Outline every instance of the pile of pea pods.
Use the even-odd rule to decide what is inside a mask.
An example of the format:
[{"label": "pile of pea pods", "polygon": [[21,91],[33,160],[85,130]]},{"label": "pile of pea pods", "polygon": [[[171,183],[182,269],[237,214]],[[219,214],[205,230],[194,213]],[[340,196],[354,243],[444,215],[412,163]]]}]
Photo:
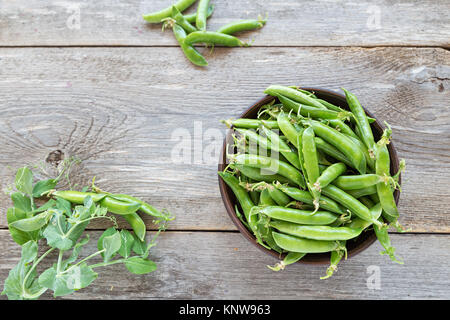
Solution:
[{"label": "pile of pea pods", "polygon": [[243,31],[248,31],[262,28],[267,21],[261,17],[257,19],[241,20],[229,23],[223,26],[216,31],[206,31],[207,20],[212,14],[214,10],[214,6],[210,4],[210,0],[199,0],[197,10],[194,14],[183,15],[182,12],[194,4],[198,0],[180,0],[173,5],[162,10],[148,14],[143,15],[144,20],[150,23],[163,23],[163,30],[168,27],[172,28],[174,35],[185,55],[187,59],[197,66],[207,66],[208,63],[204,56],[194,48],[194,44],[203,43],[207,45],[217,45],[229,47],[244,47],[250,45],[232,35]]},{"label": "pile of pea pods", "polygon": [[390,172],[390,156],[387,146],[391,138],[391,129],[387,123],[382,137],[376,142],[370,124],[375,120],[367,116],[356,96],[344,89],[349,111],[316,97],[314,93],[294,87],[271,85],[264,92],[275,99],[260,108],[256,119],[241,119],[223,121],[233,129],[231,154],[227,154],[228,166],[219,175],[234,193],[241,208],[236,207],[236,214],[244,225],[253,233],[258,243],[268,249],[285,255],[284,259],[270,268],[276,271],[298,261],[308,254],[331,252],[330,266],[322,279],[330,277],[337,269],[337,264],[347,255],[346,244],[373,227],[378,240],[392,260],[402,264],[395,256],[387,230],[391,225],[401,232],[405,231],[398,222],[399,214],[393,192],[400,188],[399,177],[405,166],[404,160],[400,161],[398,172],[392,176]]}]

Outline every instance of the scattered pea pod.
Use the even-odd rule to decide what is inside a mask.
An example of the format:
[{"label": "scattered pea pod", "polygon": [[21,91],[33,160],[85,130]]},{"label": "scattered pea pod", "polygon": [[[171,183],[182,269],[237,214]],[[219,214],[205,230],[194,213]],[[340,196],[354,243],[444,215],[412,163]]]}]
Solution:
[{"label": "scattered pea pod", "polygon": [[243,47],[249,45],[245,43],[239,39],[233,36],[217,32],[207,31],[196,31],[188,34],[184,41],[188,45],[193,45],[197,43],[202,43],[209,44],[220,45],[228,47]]},{"label": "scattered pea pod", "polygon": [[235,33],[245,31],[249,31],[262,28],[268,20],[265,20],[260,17],[256,20],[251,20],[251,19],[232,22],[223,26],[217,30],[217,32],[231,35]]},{"label": "scattered pea pod", "polygon": [[[190,14],[188,14],[184,15],[185,19],[190,23],[195,23],[197,15],[197,12]],[[208,18],[213,14],[214,10],[214,5],[209,5],[208,8],[207,12],[207,16],[206,17]]]},{"label": "scattered pea pod", "polygon": [[[172,6],[170,6],[160,11],[148,14],[143,15],[144,20],[151,23],[157,23],[161,22],[164,18],[170,17],[172,13]],[[191,5],[197,1],[198,0],[180,0],[173,5],[181,12],[185,10],[191,6]]]},{"label": "scattered pea pod", "polygon": [[185,30],[180,26],[178,24],[174,24],[172,28],[176,39],[180,45],[181,48],[186,57],[194,64],[198,66],[204,66],[208,65],[208,63],[204,57],[192,46],[189,45],[185,43],[185,41],[187,34]]}]

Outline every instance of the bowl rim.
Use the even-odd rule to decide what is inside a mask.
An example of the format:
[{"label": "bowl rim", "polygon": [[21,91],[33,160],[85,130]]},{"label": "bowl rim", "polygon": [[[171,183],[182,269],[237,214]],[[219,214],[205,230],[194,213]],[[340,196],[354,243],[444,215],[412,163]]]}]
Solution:
[{"label": "bowl rim", "polygon": [[[234,207],[237,201],[233,201],[234,194],[218,174],[219,188],[225,208],[229,216],[242,235],[256,247],[267,254],[279,259],[283,259],[286,254],[280,254],[272,250],[270,250],[257,243],[255,236],[246,228],[237,216]],[[365,231],[365,238],[355,247],[348,250],[348,258],[355,256],[369,247],[376,241],[376,236],[373,229]],[[318,87],[298,87],[298,88],[309,91],[322,96],[323,95],[333,96],[338,100],[345,104],[344,108],[349,109],[346,100],[345,95],[335,91]],[[307,255],[296,263],[304,264],[329,264],[330,253],[320,253],[322,254]],[[233,125],[227,131],[221,152],[218,167],[218,171],[222,171],[227,167],[226,159],[227,141],[230,141],[231,135],[233,131]],[[243,118],[252,113],[256,109],[276,98],[270,95],[266,95],[254,103],[240,114],[239,118]],[[399,168],[399,159],[395,148],[392,142],[387,145],[391,161],[391,172],[397,172]],[[363,107],[368,116],[376,120],[370,126],[378,127],[377,130],[384,130],[385,126],[369,111]],[[394,195],[395,202],[398,205],[400,194],[399,190],[395,190]],[[401,185],[401,174],[398,181]]]}]

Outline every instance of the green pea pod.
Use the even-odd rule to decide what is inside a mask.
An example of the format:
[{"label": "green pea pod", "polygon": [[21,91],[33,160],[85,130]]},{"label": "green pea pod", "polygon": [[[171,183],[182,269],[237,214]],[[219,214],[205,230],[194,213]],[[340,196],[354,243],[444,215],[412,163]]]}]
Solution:
[{"label": "green pea pod", "polygon": [[282,155],[295,167],[299,169],[300,167],[298,156],[296,152],[292,151],[287,143],[282,140],[278,134],[271,130],[263,126],[259,129],[266,135],[273,145],[279,146],[279,150]]},{"label": "green pea pod", "polygon": [[[322,121],[324,123],[332,127],[341,133],[354,138],[359,139],[358,137],[350,127],[341,120],[339,119],[331,119]],[[352,114],[350,113],[349,113],[350,115]]]},{"label": "green pea pod", "polygon": [[332,145],[328,143],[322,139],[318,137],[315,137],[315,141],[317,149],[321,151],[327,155],[339,161],[344,163],[348,166],[352,168],[354,168],[354,164],[342,153]]},{"label": "green pea pod", "polygon": [[292,125],[291,120],[287,114],[282,111],[282,112],[278,115],[277,120],[279,128],[288,140],[298,149],[299,147],[298,141],[298,137],[299,133],[296,128]]},{"label": "green pea pod", "polygon": [[267,21],[268,20],[263,20],[262,18],[256,19],[258,20],[253,19],[243,20],[232,22],[223,26],[216,31],[218,32],[231,35],[238,32],[255,30],[263,27]]},{"label": "green pea pod", "polygon": [[329,252],[335,250],[339,247],[339,243],[336,241],[331,241],[315,240],[300,238],[276,232],[273,232],[273,237],[278,246],[285,250],[293,252],[308,253],[316,253]]},{"label": "green pea pod", "polygon": [[339,176],[345,172],[347,168],[346,167],[344,163],[340,162],[333,164],[326,168],[321,174],[314,184],[314,188],[320,190],[336,180]]},{"label": "green pea pod", "polygon": [[177,24],[174,24],[172,28],[174,33],[175,37],[180,45],[181,48],[186,57],[194,64],[198,66],[206,66],[209,64],[208,63],[204,57],[193,47],[185,43],[186,36],[187,36],[186,32],[182,27]]},{"label": "green pea pod", "polygon": [[51,217],[51,213],[47,212],[49,211],[45,211],[33,217],[32,217],[19,220],[13,222],[8,225],[11,227],[20,230],[20,231],[29,232],[35,231],[40,229],[47,224],[49,220]]},{"label": "green pea pod", "polygon": [[[385,251],[380,252],[380,254],[387,254],[390,258],[393,261],[400,264],[403,264],[403,261],[400,260],[395,257],[395,249],[391,244],[388,232],[388,227],[386,226],[381,227],[374,225],[374,230],[378,240],[385,250]],[[378,218],[381,224],[383,222],[382,218]]]},{"label": "green pea pod", "polygon": [[257,215],[251,215],[252,208],[255,206],[251,199],[249,195],[242,186],[240,186],[238,179],[231,174],[226,172],[218,172],[218,174],[234,193],[244,213],[247,222],[253,232],[257,238],[258,242],[262,244],[262,240],[257,233]]},{"label": "green pea pod", "polygon": [[375,168],[375,160],[373,156],[370,154],[368,149],[362,141],[357,137],[349,136],[349,137],[355,144],[359,146],[360,150],[363,152],[368,166],[371,171],[373,172]]},{"label": "green pea pod", "polygon": [[[247,129],[241,129],[237,128],[236,131],[243,135],[247,139],[256,143],[262,148],[269,150],[269,149],[278,152],[292,153],[291,149],[285,144],[281,145],[282,144],[273,142],[265,137],[262,136],[251,130]],[[269,131],[271,130],[265,129]]]},{"label": "green pea pod", "polygon": [[381,227],[383,225],[378,220],[373,218],[370,212],[370,210],[354,197],[342,190],[331,184],[326,187],[322,189],[322,193],[336,201],[340,203],[347,208],[354,214],[363,219]]},{"label": "green pea pod", "polygon": [[197,43],[204,43],[209,44],[220,45],[228,47],[238,47],[249,46],[245,43],[239,39],[233,36],[221,33],[209,31],[197,31],[189,34],[186,38],[184,42],[188,45],[193,45]]},{"label": "green pea pod", "polygon": [[369,196],[377,193],[377,187],[374,185],[371,186],[359,189],[349,190],[344,191],[357,199],[364,196]]},{"label": "green pea pod", "polygon": [[138,211],[142,212],[153,217],[158,218],[169,221],[169,220],[173,220],[174,218],[170,216],[170,214],[162,212],[158,210],[149,204],[137,198],[130,195],[124,194],[113,194],[108,196],[124,202],[129,202],[137,204],[140,204]]},{"label": "green pea pod", "polygon": [[[393,190],[388,182],[381,182],[376,185],[377,193],[383,209],[386,213],[396,219],[399,215],[398,211],[393,194]],[[389,152],[385,144],[377,147],[376,168],[376,174],[381,177],[390,177],[390,159]]]},{"label": "green pea pod", "polygon": [[[301,190],[297,188],[284,186],[282,185],[275,186],[292,198],[298,201],[308,204],[313,205],[313,199],[311,195],[308,191]],[[319,206],[325,210],[333,212],[339,214],[343,214],[345,213],[335,201],[321,194],[319,201]]]},{"label": "green pea pod", "polygon": [[278,271],[282,270],[288,265],[295,263],[301,259],[306,255],[306,253],[292,252],[288,252],[284,259],[278,263],[274,266],[266,266],[270,269],[274,271]]},{"label": "green pea pod", "polygon": [[[197,15],[197,12],[190,14],[188,14],[184,15],[185,19],[190,23],[195,23]],[[208,8],[207,14],[207,18],[208,18],[213,14],[214,10],[214,5],[210,5]]]},{"label": "green pea pod", "polygon": [[366,160],[364,154],[358,147],[349,137],[326,125],[318,121],[312,120],[306,120],[301,122],[314,128],[314,133],[332,145],[345,155],[345,157],[351,161],[356,169],[362,174],[366,174]]},{"label": "green pea pod", "polygon": [[277,95],[279,101],[287,108],[294,111],[297,115],[299,114],[305,117],[317,118],[322,119],[339,119],[345,117],[350,112],[346,111],[338,112],[330,110],[323,109],[319,109],[319,108],[301,104],[281,95]]},{"label": "green pea pod", "polygon": [[258,207],[258,213],[267,215],[271,218],[290,222],[307,225],[327,225],[337,220],[338,216],[330,212],[326,211],[319,211],[315,212],[307,210],[301,210],[283,207],[281,206],[268,206],[264,207]]},{"label": "green pea pod", "polygon": [[262,181],[270,183],[275,182],[279,182],[283,184],[288,184],[293,182],[290,180],[280,175],[271,172],[264,169],[250,167],[248,166],[233,164],[231,167],[238,170],[239,172],[247,177],[257,181]]},{"label": "green pea pod", "polygon": [[[156,12],[154,12],[149,14],[143,15],[144,20],[151,23],[160,23],[163,19],[171,16],[172,10],[172,6],[170,6],[160,11]],[[181,12],[185,10],[189,7],[194,3],[197,1],[195,0],[180,0],[173,5]]]},{"label": "green pea pod", "polygon": [[305,184],[303,177],[296,168],[285,162],[272,158],[262,156],[245,154],[241,154],[236,156],[232,160],[232,162],[241,165],[251,166],[251,167],[268,169],[287,178],[300,186],[304,188]]},{"label": "green pea pod", "polygon": [[320,175],[319,166],[316,147],[314,140],[314,131],[312,127],[308,127],[303,131],[302,140],[302,149],[303,165],[306,171],[305,177],[308,183],[307,184],[313,198],[313,202],[315,207],[315,211],[319,209],[320,188],[315,188],[314,185],[319,177]]},{"label": "green pea pod", "polygon": [[276,204],[272,197],[271,197],[268,189],[265,189],[261,191],[260,200],[259,205],[262,206],[272,206],[276,205]]},{"label": "green pea pod", "polygon": [[271,198],[280,206],[286,207],[291,201],[290,197],[278,189],[272,186],[269,186],[267,189]]},{"label": "green pea pod", "polygon": [[373,152],[374,150],[374,143],[375,145],[373,134],[368,120],[364,110],[358,100],[356,96],[346,90],[342,88],[345,93],[347,102],[349,107],[353,114],[362,139],[367,148]]},{"label": "green pea pod", "polygon": [[237,128],[256,129],[257,129],[262,126],[264,126],[270,129],[279,129],[278,122],[274,120],[264,120],[254,119],[238,118],[240,119],[230,120],[225,120],[221,121],[223,122],[229,127],[233,126]]},{"label": "green pea pod", "polygon": [[358,175],[340,176],[332,183],[343,190],[354,190],[366,188],[373,186],[382,181],[379,175],[373,174],[367,174],[363,175]]},{"label": "green pea pod", "polygon": [[87,196],[91,196],[91,197],[94,202],[98,202],[102,200],[102,199],[106,197],[106,194],[102,193],[86,192],[74,191],[68,190],[70,191],[56,191],[50,194],[55,197],[64,199],[74,204],[84,204],[84,200]]},{"label": "green pea pod", "polygon": [[312,97],[298,90],[289,87],[278,85],[270,85],[263,93],[273,96],[277,97],[275,96],[281,95],[291,99],[296,102],[308,105],[313,106],[320,109],[328,109],[324,105]]},{"label": "green pea pod", "polygon": [[209,0],[199,0],[198,7],[197,6],[196,26],[199,30],[203,31],[206,30],[206,25],[207,15],[209,4]]},{"label": "green pea pod", "polygon": [[174,6],[172,6],[172,19],[174,19],[176,23],[184,29],[188,34],[193,32],[198,31],[196,27],[189,23],[180,11]]},{"label": "green pea pod", "polygon": [[[326,279],[332,276],[335,271],[337,271],[337,266],[344,256],[346,256],[346,251],[344,250],[336,250],[331,252],[330,262],[330,266],[327,269],[326,275],[320,278],[321,280]],[[345,246],[346,241],[341,241],[341,246]]]},{"label": "green pea pod", "polygon": [[129,223],[137,237],[142,241],[146,240],[145,239],[146,230],[146,226],[144,222],[141,218],[137,213],[130,213],[132,214],[122,215],[125,220]]},{"label": "green pea pod", "polygon": [[108,209],[109,212],[121,215],[128,215],[134,213],[141,207],[141,203],[135,203],[122,201],[110,196],[106,196],[100,201],[100,205]]},{"label": "green pea pod", "polygon": [[301,225],[289,222],[283,221],[271,221],[270,226],[282,232],[290,235],[297,236],[302,238],[318,240],[347,240],[355,238],[361,234],[362,229],[354,229],[346,227],[314,226]]}]

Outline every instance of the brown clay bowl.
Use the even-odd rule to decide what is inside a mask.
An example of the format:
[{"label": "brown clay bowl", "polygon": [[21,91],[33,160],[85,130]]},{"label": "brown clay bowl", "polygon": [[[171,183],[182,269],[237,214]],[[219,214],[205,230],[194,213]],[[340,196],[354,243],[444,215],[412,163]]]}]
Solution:
[{"label": "brown clay bowl", "polygon": [[[235,205],[238,204],[233,193],[223,180],[219,176],[219,186],[223,202],[230,218],[244,237],[261,250],[274,257],[280,259],[284,258],[284,255],[280,255],[276,252],[265,248],[257,243],[254,236],[242,223],[236,216]],[[376,239],[375,232],[371,229],[364,232],[356,239],[347,241],[348,257],[354,256],[369,247]],[[329,90],[318,88],[301,88],[303,89],[314,92],[317,97],[348,110],[349,109],[344,95]],[[271,96],[265,96],[251,106],[241,114],[240,118],[256,118],[259,108],[275,98]],[[329,264],[330,253],[319,253],[317,254],[308,254],[298,263],[313,264]],[[229,130],[225,139],[218,167],[218,171],[223,171],[227,165],[226,160],[226,152],[227,144],[231,139],[232,130]],[[391,174],[396,173],[399,168],[399,160],[392,141],[388,146],[391,162]],[[379,120],[375,120],[371,125],[376,142],[382,135],[384,127]],[[396,203],[398,204],[400,192],[397,189],[394,194]],[[374,118],[372,114],[366,110],[368,116]]]}]

